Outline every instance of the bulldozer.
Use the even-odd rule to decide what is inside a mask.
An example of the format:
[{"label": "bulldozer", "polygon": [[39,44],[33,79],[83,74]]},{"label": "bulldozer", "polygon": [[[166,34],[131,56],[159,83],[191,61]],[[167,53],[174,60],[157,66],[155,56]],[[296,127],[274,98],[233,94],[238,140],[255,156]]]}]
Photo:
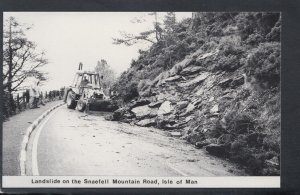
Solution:
[{"label": "bulldozer", "polygon": [[79,69],[76,73],[73,81],[71,86],[65,89],[65,94],[64,101],[66,102],[67,108],[71,109],[75,109],[81,112],[97,111],[101,111],[112,112],[118,108],[117,104],[111,98],[105,94],[101,85],[101,81],[103,78],[97,72],[87,71],[83,71]]}]

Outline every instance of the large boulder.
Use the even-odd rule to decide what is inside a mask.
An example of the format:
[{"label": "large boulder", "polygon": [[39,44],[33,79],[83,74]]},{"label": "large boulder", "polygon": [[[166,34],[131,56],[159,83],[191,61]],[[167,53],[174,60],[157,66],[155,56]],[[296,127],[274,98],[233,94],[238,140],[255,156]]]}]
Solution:
[{"label": "large boulder", "polygon": [[157,115],[164,115],[169,114],[174,110],[173,106],[172,106],[170,101],[164,101],[166,102],[162,103],[158,110]]},{"label": "large boulder", "polygon": [[157,109],[148,107],[148,105],[144,105],[146,106],[141,106],[133,108],[133,109],[130,111],[134,113],[137,119],[142,119],[148,117],[155,117],[157,114]]},{"label": "large boulder", "polygon": [[110,117],[105,118],[108,120],[117,121],[121,120],[126,113],[128,113],[128,109],[124,107],[120,108],[113,112],[112,116]]}]

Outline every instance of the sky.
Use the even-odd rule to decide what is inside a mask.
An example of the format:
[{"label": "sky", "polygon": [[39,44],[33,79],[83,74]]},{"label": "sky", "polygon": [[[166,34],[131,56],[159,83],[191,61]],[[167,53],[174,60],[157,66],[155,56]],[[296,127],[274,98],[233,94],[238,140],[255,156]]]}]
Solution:
[{"label": "sky", "polygon": [[[26,33],[28,39],[36,43],[39,51],[45,51],[46,57],[50,62],[40,70],[48,72],[49,79],[41,86],[42,91],[58,89],[64,86],[69,86],[72,82],[79,63],[82,62],[84,70],[92,70],[101,59],[105,59],[118,76],[122,72],[129,68],[132,60],[138,58],[138,49],[145,49],[149,48],[149,43],[145,42],[128,47],[123,45],[114,45],[112,38],[116,38],[120,37],[120,31],[123,31],[134,34],[153,28],[154,17],[144,12],[4,12],[4,20],[12,15],[21,23],[25,23],[29,25],[33,25],[32,29]],[[177,21],[191,17],[192,12],[177,12],[176,17]],[[165,13],[162,12],[158,14],[160,20]],[[142,23],[135,23],[136,19],[144,20]]]}]

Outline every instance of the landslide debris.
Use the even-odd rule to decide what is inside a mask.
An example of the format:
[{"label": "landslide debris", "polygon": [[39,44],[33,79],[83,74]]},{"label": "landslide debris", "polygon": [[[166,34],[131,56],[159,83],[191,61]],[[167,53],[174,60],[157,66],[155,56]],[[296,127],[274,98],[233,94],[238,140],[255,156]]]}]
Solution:
[{"label": "landslide debris", "polygon": [[132,67],[123,73],[114,87],[119,94],[119,99],[122,103],[123,107],[114,112],[108,119],[144,126],[151,126],[169,131],[171,135],[186,140],[197,148],[203,148],[209,153],[216,156],[229,159],[245,167],[250,175],[280,175],[280,61],[281,49],[280,36],[281,18],[279,13],[195,13],[193,19],[187,19],[176,25],[171,33],[174,41],[166,40],[153,44],[149,50],[140,52],[138,60],[132,62]]}]

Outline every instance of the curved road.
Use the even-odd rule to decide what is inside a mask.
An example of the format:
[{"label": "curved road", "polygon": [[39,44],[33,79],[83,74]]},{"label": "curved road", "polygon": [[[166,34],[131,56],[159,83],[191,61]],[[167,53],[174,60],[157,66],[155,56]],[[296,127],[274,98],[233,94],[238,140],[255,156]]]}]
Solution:
[{"label": "curved road", "polygon": [[140,176],[217,176],[244,175],[244,173],[228,162],[206,154],[203,150],[196,149],[182,140],[168,136],[167,132],[152,128],[139,127],[117,122],[107,121],[103,118],[107,113],[93,113],[89,115],[73,110],[68,110],[65,105],[51,112],[31,135],[27,152],[26,171],[26,175],[41,175],[45,176],[56,175],[74,175],[78,176],[83,175],[89,175]]}]

